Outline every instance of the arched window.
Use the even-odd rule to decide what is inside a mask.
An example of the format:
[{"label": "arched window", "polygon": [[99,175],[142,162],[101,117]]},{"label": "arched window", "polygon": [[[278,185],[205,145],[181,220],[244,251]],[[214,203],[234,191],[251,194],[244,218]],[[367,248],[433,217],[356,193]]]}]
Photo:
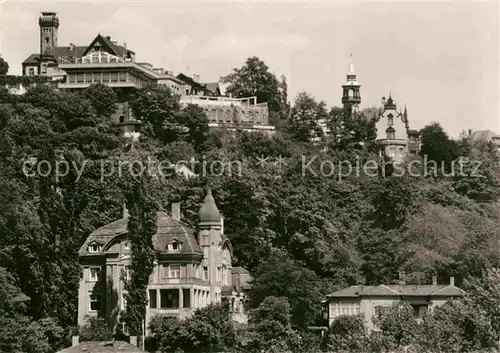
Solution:
[{"label": "arched window", "polygon": [[351,99],[354,95],[354,90],[350,89],[349,88],[348,95]]},{"label": "arched window", "polygon": [[394,128],[390,127],[386,130],[387,135],[387,139],[392,140],[390,139],[395,139],[395,132]]}]

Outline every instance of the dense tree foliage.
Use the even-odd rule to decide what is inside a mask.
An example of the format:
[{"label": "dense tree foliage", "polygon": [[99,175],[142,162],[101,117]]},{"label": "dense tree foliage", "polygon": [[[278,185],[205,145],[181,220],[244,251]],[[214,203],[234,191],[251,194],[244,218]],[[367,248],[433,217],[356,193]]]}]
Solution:
[{"label": "dense tree foliage", "polygon": [[6,75],[8,72],[9,68],[9,64],[1,57],[0,58],[0,75]]},{"label": "dense tree foliage", "polygon": [[[374,131],[372,123],[353,119],[338,108],[330,109],[307,94],[300,94],[293,109],[288,106],[285,78],[278,80],[261,60],[252,58],[228,76],[231,93],[238,96],[256,95],[259,101],[270,101],[270,108],[286,125],[272,137],[257,133],[210,131],[205,113],[196,106],[181,107],[178,98],[167,90],[150,87],[136,91],[130,103],[133,113],[142,123],[142,138],[131,148],[120,136],[120,129],[111,118],[119,102],[116,94],[104,86],[93,86],[81,93],[58,91],[40,84],[21,96],[3,95],[0,101],[0,251],[0,286],[1,350],[7,352],[51,352],[68,343],[71,333],[76,331],[77,295],[81,271],[77,259],[78,250],[92,230],[120,218],[124,203],[129,210],[129,235],[134,255],[126,316],[132,333],[140,333],[144,316],[145,285],[152,267],[151,234],[155,233],[154,213],[172,202],[182,202],[182,220],[196,228],[198,210],[209,185],[225,221],[225,232],[234,247],[234,265],[248,268],[253,278],[248,304],[251,314],[250,323],[242,328],[232,325],[222,308],[207,307],[185,322],[159,317],[153,321],[151,344],[161,351],[196,351],[208,345],[243,351],[306,352],[310,341],[306,328],[318,322],[320,300],[328,293],[349,285],[393,283],[402,269],[411,278],[447,280],[450,276],[471,293],[467,299],[447,304],[415,326],[412,320],[403,325],[403,308],[382,320],[383,333],[370,336],[360,329],[358,319],[336,324],[324,346],[334,351],[371,349],[375,352],[410,345],[434,352],[445,343],[455,351],[467,352],[493,345],[494,337],[500,337],[497,308],[499,263],[500,215],[498,196],[500,175],[497,152],[490,144],[474,142],[467,138],[451,140],[440,126],[433,123],[422,130],[422,158],[427,156],[417,175],[388,175],[373,149]],[[133,161],[195,161],[191,167],[198,177],[189,179],[173,175],[118,173],[120,162]],[[79,329],[90,337],[108,337],[94,321]],[[318,120],[324,119],[333,134],[310,141],[310,137],[321,137]],[[444,172],[425,174],[430,161],[443,162]],[[461,162],[464,173],[451,173]],[[349,331],[357,345],[342,333]]]}]

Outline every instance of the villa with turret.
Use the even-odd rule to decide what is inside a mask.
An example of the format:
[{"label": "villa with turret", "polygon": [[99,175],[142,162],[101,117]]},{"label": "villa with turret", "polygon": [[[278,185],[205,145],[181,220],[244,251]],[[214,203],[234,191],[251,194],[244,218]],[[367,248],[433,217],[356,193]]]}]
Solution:
[{"label": "villa with turret", "polygon": [[[171,213],[157,212],[157,230],[152,239],[156,257],[155,265],[148,284],[148,304],[146,314],[146,324],[157,314],[185,318],[193,314],[196,309],[204,307],[212,303],[226,302],[230,307],[234,320],[245,323],[246,317],[243,308],[243,302],[250,277],[248,271],[243,268],[232,266],[233,251],[230,241],[224,234],[223,218],[216,205],[209,189],[200,209],[197,230],[192,229],[181,220],[180,203],[171,204]],[[83,324],[89,316],[105,317],[110,329],[128,331],[120,319],[121,312],[126,309],[125,290],[124,281],[131,277],[131,245],[127,238],[128,215],[125,210],[123,218],[102,227],[91,233],[79,250],[79,260],[83,270],[83,275],[80,281],[78,299],[78,324]]]},{"label": "villa with turret", "polygon": [[[419,135],[418,131],[410,129],[407,106],[404,111],[398,110],[395,102],[390,93],[388,99],[382,96],[381,107],[360,109],[361,99],[361,84],[357,81],[357,77],[352,60],[349,63],[348,71],[346,75],[346,81],[342,86],[342,103],[345,114],[349,114],[354,119],[363,119],[373,121],[375,124],[377,135],[377,143],[379,147],[379,154],[381,158],[387,157],[394,162],[398,163],[417,156],[419,151]],[[325,124],[320,123],[326,136],[330,133]]]}]

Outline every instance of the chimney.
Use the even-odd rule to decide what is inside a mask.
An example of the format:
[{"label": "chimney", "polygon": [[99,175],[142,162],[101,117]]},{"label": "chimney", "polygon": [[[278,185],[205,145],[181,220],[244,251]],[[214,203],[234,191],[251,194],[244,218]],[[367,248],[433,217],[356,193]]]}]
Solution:
[{"label": "chimney", "polygon": [[106,36],[106,39],[110,40],[112,38],[110,36]]},{"label": "chimney", "polygon": [[455,286],[455,279],[452,275],[452,277],[450,277],[450,286]]},{"label": "chimney", "polygon": [[193,80],[198,83],[199,83],[200,79],[200,75],[197,74],[193,74]]},{"label": "chimney", "polygon": [[405,285],[406,283],[406,279],[405,272],[401,271],[400,273],[399,271],[399,279],[400,285]]},{"label": "chimney", "polygon": [[137,347],[137,336],[130,336],[129,343],[132,345]]},{"label": "chimney", "polygon": [[224,234],[224,218],[222,214],[221,215],[221,221],[220,219],[221,225],[221,234]]},{"label": "chimney", "polygon": [[72,51],[74,50],[74,45],[75,44],[71,43],[69,45],[69,50]]},{"label": "chimney", "polygon": [[123,46],[126,50],[127,48],[127,43],[125,42],[124,41]]},{"label": "chimney", "polygon": [[79,336],[72,336],[72,347],[77,346],[79,343]]},{"label": "chimney", "polygon": [[468,136],[471,136],[472,134],[472,129],[469,129],[468,132]]},{"label": "chimney", "polygon": [[174,220],[179,221],[180,221],[181,215],[180,207],[180,203],[172,203],[171,208],[171,216]]},{"label": "chimney", "polygon": [[437,285],[437,276],[432,276],[432,283],[433,285]]}]

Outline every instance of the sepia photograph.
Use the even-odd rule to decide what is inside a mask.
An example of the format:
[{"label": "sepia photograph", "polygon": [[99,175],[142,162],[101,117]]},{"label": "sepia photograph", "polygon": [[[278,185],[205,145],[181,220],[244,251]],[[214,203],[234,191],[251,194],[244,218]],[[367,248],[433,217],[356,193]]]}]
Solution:
[{"label": "sepia photograph", "polygon": [[288,1],[272,0],[122,1],[0,0],[0,353],[500,353],[500,1]]}]

